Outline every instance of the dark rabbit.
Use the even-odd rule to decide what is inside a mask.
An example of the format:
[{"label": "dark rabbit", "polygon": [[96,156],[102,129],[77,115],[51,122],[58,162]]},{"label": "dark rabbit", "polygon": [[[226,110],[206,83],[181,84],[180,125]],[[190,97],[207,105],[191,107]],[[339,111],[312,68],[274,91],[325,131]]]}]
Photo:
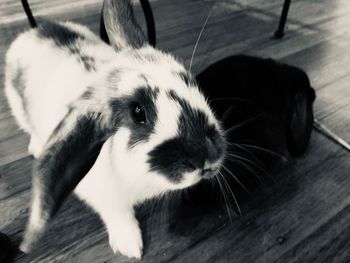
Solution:
[{"label": "dark rabbit", "polygon": [[[218,116],[223,118],[223,122],[226,129],[232,127],[232,133],[227,135],[229,140],[236,142],[240,140],[257,144],[261,144],[265,133],[271,137],[262,144],[268,148],[272,147],[277,137],[284,137],[286,149],[294,156],[300,156],[305,152],[311,133],[313,125],[313,112],[312,107],[315,96],[314,90],[311,86],[307,74],[302,70],[296,67],[278,62],[274,60],[244,55],[234,55],[214,63],[197,75],[197,82],[209,99],[211,105]],[[273,118],[273,122],[266,121],[266,117]]]}]

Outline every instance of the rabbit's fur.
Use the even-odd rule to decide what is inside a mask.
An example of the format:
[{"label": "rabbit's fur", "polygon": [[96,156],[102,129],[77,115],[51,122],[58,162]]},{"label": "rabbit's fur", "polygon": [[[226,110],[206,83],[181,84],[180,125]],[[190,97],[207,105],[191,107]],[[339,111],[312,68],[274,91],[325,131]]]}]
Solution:
[{"label": "rabbit's fur", "polygon": [[7,52],[5,86],[7,97],[13,113],[18,123],[31,137],[29,150],[37,159],[33,171],[33,197],[29,221],[21,248],[25,252],[30,251],[43,233],[47,224],[69,193],[73,191],[99,214],[106,226],[112,249],[130,257],[140,258],[142,254],[142,237],[132,206],[170,190],[180,189],[193,185],[202,179],[215,176],[220,168],[225,155],[226,143],[221,127],[189,72],[172,56],[150,47],[133,16],[130,1],[105,0],[103,13],[107,31],[112,47],[108,46],[84,26],[68,22],[63,23],[47,22],[18,36]]}]

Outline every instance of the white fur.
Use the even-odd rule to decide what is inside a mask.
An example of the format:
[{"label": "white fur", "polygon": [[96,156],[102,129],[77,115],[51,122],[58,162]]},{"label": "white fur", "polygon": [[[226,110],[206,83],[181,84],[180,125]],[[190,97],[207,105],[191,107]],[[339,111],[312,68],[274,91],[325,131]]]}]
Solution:
[{"label": "white fur", "polygon": [[[28,131],[44,144],[54,129],[57,125],[67,113],[68,109],[68,105],[78,98],[86,89],[87,85],[92,82],[96,76],[93,74],[88,75],[79,63],[65,51],[47,43],[50,40],[43,40],[37,37],[37,30],[29,30],[18,37],[11,46],[7,54],[7,65],[12,68],[14,73],[18,70],[23,71],[26,77],[26,84],[25,95],[27,98],[29,111],[25,113],[34,123],[33,127]],[[8,98],[11,105],[16,100],[10,80],[14,76],[11,76],[11,72],[7,72],[6,77],[6,89]],[[109,49],[110,55],[114,56],[114,51],[106,45],[84,47],[87,49],[95,49],[94,56],[100,53],[104,55],[103,51]],[[23,114],[17,114],[16,109],[20,108],[15,106],[13,112],[17,119],[23,118]],[[102,56],[101,60],[106,59]]]},{"label": "white fur", "polygon": [[142,254],[142,238],[138,223],[134,217],[134,212],[133,207],[137,204],[142,202],[146,199],[159,195],[168,190],[173,190],[185,188],[197,183],[200,179],[197,171],[184,175],[185,179],[178,184],[174,184],[170,182],[162,175],[149,172],[149,167],[145,159],[149,146],[139,146],[134,148],[131,152],[127,150],[130,132],[127,128],[120,128],[115,135],[108,139],[103,146],[98,158],[93,167],[75,189],[75,193],[98,213],[105,224],[109,235],[110,244],[114,252],[118,251],[127,256],[131,257],[140,258]]},{"label": "white fur", "polygon": [[[22,34],[13,42],[6,56],[6,93],[13,113],[21,127],[31,135],[29,150],[35,157],[39,157],[47,146],[48,139],[59,122],[64,119],[71,105],[78,105],[82,113],[96,109],[103,110],[108,117],[108,103],[110,98],[131,94],[138,87],[147,85],[154,89],[160,89],[157,97],[158,119],[154,132],[148,141],[139,143],[130,150],[128,146],[130,130],[122,127],[106,141],[93,167],[75,189],[75,193],[98,213],[105,224],[109,235],[110,244],[114,252],[118,251],[127,256],[140,258],[142,254],[142,238],[138,223],[134,216],[133,206],[166,191],[185,188],[198,182],[200,178],[198,170],[184,175],[184,179],[176,184],[156,172],[151,172],[146,158],[149,151],[162,142],[177,135],[177,123],[181,109],[177,102],[168,98],[167,92],[171,90],[195,108],[201,109],[208,115],[209,121],[219,129],[219,125],[201,93],[196,86],[188,87],[175,72],[185,71],[184,67],[171,56],[150,47],[144,47],[138,50],[128,49],[117,52],[102,42],[90,31],[85,27],[71,23],[61,23],[74,31],[84,34],[86,41],[78,41],[76,44],[78,48],[96,59],[96,71],[87,72],[79,62],[65,50],[57,47],[49,40],[39,39],[36,30],[30,30]],[[16,92],[11,81],[19,70],[25,75],[25,88],[24,92],[28,105],[28,112],[24,112],[21,99]],[[30,224],[40,227],[40,196],[34,196]],[[94,100],[90,101],[78,100],[89,87],[94,93]],[[78,116],[74,115],[68,120],[68,129],[73,129]],[[64,131],[51,140],[61,140],[68,131]],[[142,58],[149,55],[155,58],[152,62]],[[140,76],[141,72],[146,77],[147,81]]]}]

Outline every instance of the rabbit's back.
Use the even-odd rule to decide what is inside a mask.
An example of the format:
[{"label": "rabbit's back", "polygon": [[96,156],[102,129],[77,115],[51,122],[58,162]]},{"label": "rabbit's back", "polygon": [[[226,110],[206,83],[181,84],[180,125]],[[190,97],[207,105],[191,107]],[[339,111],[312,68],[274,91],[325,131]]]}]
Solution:
[{"label": "rabbit's back", "polygon": [[33,136],[33,132],[40,140],[45,141],[57,125],[68,112],[68,105],[83,94],[96,77],[98,69],[111,59],[115,53],[112,49],[97,38],[91,31],[84,27],[70,22],[61,23],[45,22],[37,28],[26,31],[17,37],[8,50],[6,58],[6,93],[13,113],[21,127]]}]

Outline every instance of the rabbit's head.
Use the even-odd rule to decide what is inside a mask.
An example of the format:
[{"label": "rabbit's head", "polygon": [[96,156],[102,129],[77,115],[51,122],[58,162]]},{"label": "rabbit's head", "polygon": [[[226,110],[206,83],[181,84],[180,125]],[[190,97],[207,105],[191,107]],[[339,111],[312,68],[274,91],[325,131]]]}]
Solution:
[{"label": "rabbit's head", "polygon": [[[113,166],[115,166],[116,174],[125,175],[125,180],[131,180],[139,184],[143,182],[149,187],[153,186],[157,189],[164,190],[183,188],[198,182],[201,178],[213,176],[218,172],[225,153],[225,140],[220,125],[197,86],[191,74],[178,62],[171,56],[147,46],[137,49],[127,49],[119,52],[118,57],[107,72],[105,86],[108,86],[108,93],[106,104],[114,122],[116,130],[112,135],[113,147]],[[92,88],[90,96],[100,96],[98,86],[95,92]]]}]

